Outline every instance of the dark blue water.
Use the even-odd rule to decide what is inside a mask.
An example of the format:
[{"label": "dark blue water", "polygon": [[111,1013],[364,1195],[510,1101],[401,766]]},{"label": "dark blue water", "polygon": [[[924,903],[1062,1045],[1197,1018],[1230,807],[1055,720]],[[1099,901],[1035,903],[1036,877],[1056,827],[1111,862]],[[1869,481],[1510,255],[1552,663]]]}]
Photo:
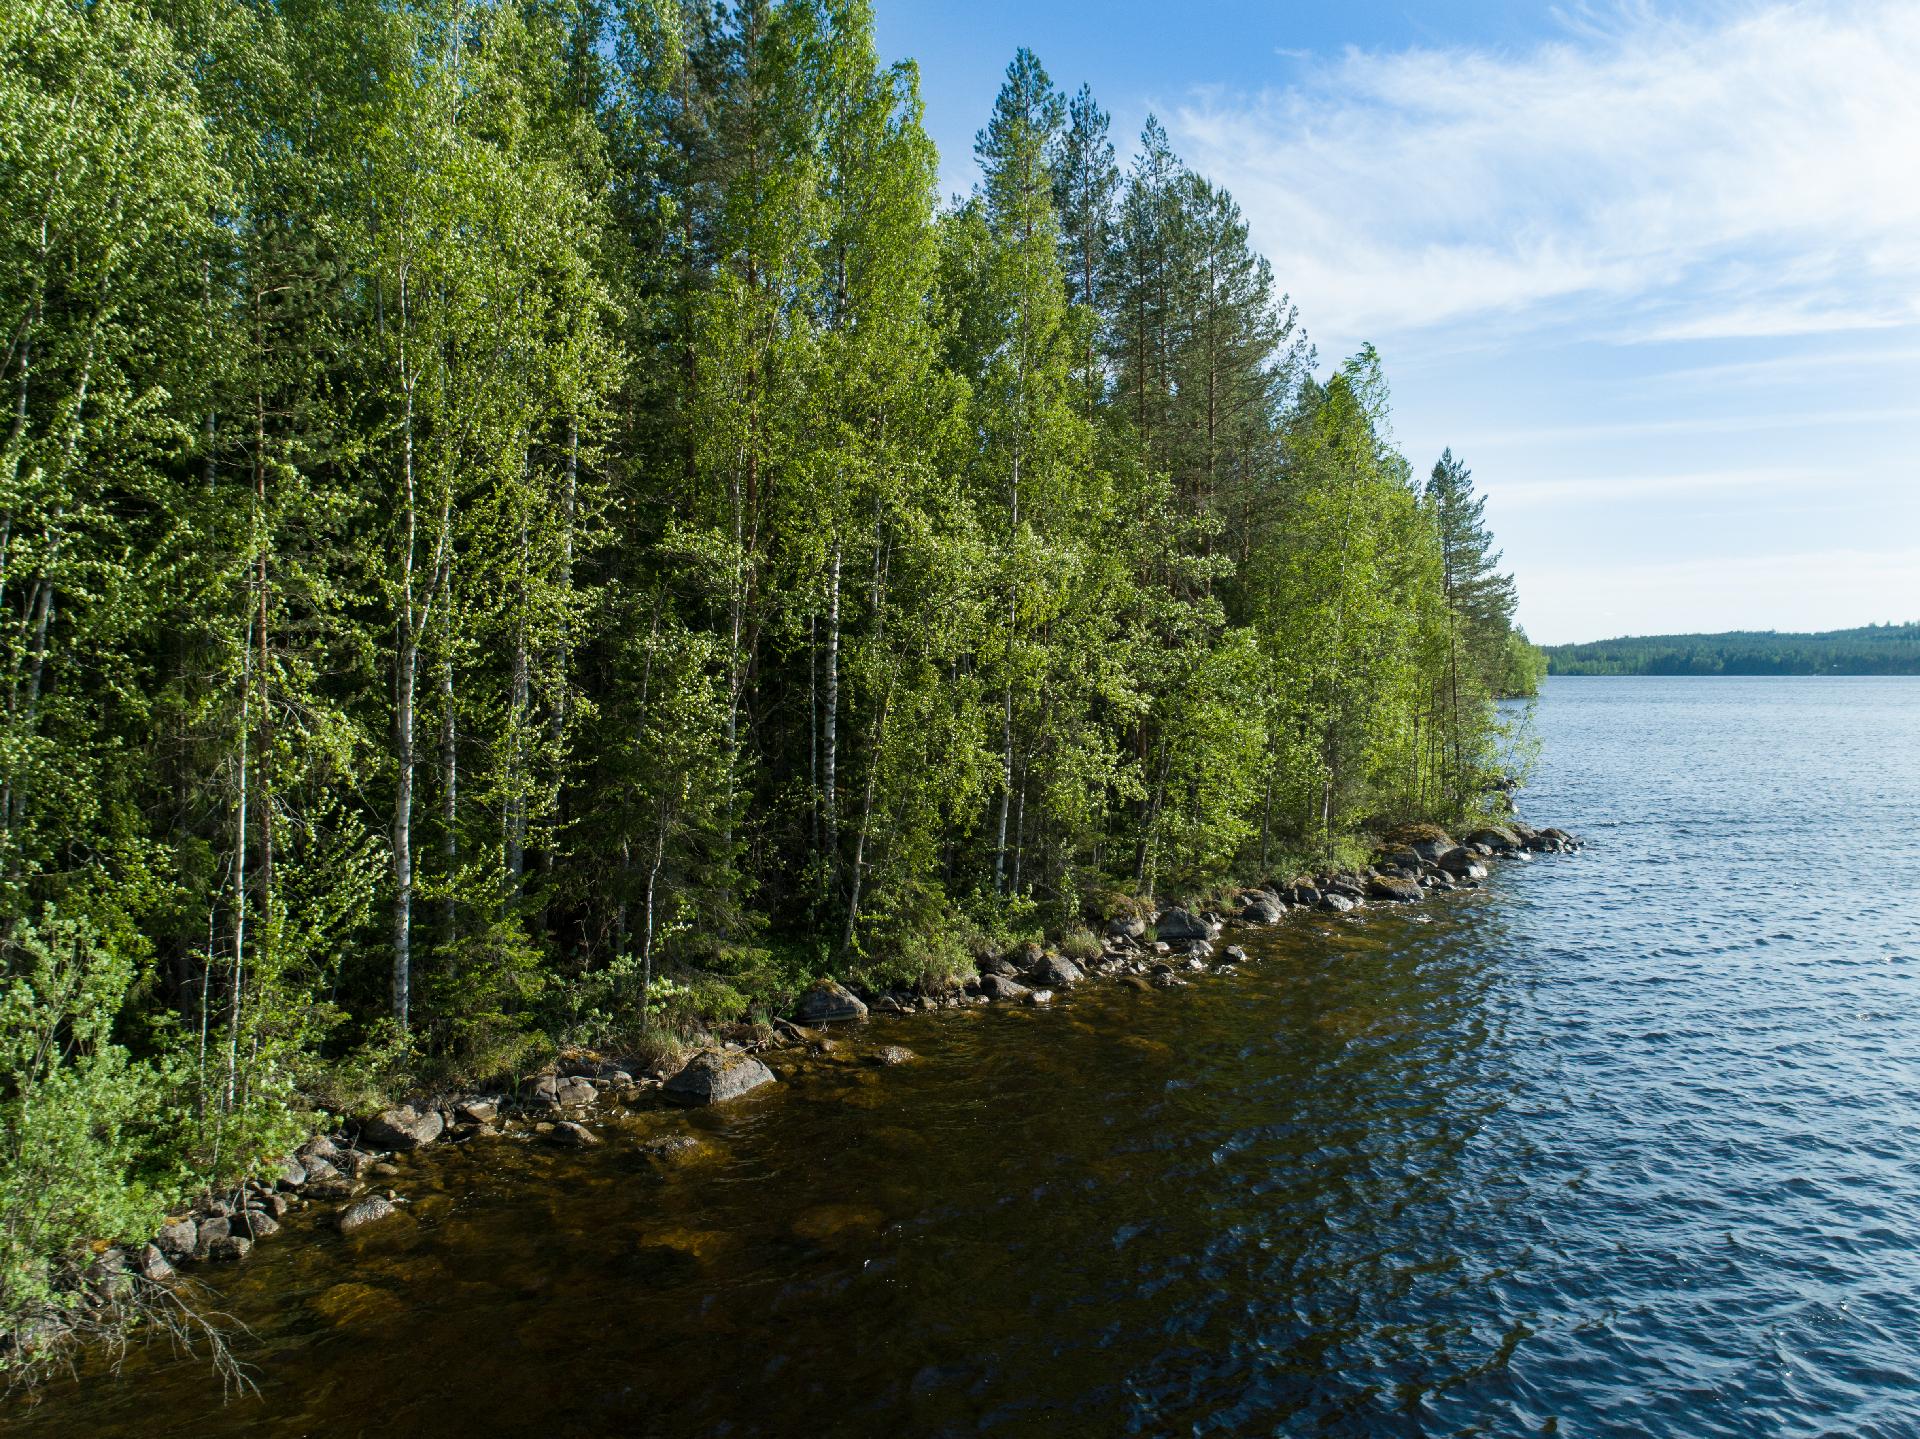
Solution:
[{"label": "dark blue water", "polygon": [[[714,1113],[642,1113],[584,1156],[507,1142],[428,1152],[397,1183],[414,1200],[406,1219],[349,1241],[304,1218],[219,1283],[261,1393],[223,1405],[201,1362],[137,1349],[124,1375],[57,1388],[21,1430],[70,1434],[1011,1435],[1918,1435],[1920,1418],[1920,679],[1553,679],[1536,712],[1543,760],[1522,810],[1587,837],[1584,853],[1502,868],[1487,891],[1407,912],[1295,919],[1248,942],[1259,962],[1171,994],[1086,985],[1052,1010],[971,1011],[872,1024],[840,1054],[787,1064],[777,1094]],[[706,1143],[701,1161],[665,1172],[643,1157],[645,1138],[689,1128]],[[906,1043],[920,1059],[884,1073],[858,1063],[860,1046]]]}]

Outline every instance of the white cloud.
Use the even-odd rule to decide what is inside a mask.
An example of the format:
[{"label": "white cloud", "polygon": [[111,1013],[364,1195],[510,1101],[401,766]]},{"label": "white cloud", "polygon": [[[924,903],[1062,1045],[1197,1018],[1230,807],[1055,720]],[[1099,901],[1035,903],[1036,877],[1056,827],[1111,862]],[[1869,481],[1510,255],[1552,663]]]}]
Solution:
[{"label": "white cloud", "polygon": [[1340,344],[1453,320],[1578,321],[1590,336],[1623,340],[1800,334],[1920,323],[1920,6],[1904,0],[1741,7],[1706,21],[1676,22],[1635,6],[1569,26],[1566,40],[1518,53],[1426,48],[1386,53],[1354,51],[1309,67],[1293,84],[1254,96],[1204,91],[1168,121],[1188,160],[1238,196],[1278,274],[1323,336]]}]

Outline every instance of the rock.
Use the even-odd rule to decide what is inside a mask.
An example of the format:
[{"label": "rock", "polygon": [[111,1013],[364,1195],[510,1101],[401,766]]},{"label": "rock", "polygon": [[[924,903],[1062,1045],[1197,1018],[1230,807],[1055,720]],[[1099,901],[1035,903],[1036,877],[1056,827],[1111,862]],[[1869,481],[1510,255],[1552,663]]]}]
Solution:
[{"label": "rock", "polygon": [[302,1188],[306,1188],[314,1184],[342,1178],[340,1171],[331,1161],[316,1154],[310,1157],[303,1167],[306,1175]]},{"label": "rock", "polygon": [[552,1142],[568,1147],[577,1148],[591,1148],[601,1143],[599,1136],[585,1126],[574,1122],[564,1121],[557,1124],[549,1137]]},{"label": "rock", "polygon": [[1180,978],[1170,969],[1157,969],[1152,974],[1151,983],[1157,987],[1164,988],[1172,988],[1185,986],[1186,981]]},{"label": "rock", "polygon": [[1297,883],[1289,887],[1287,898],[1289,902],[1297,907],[1317,907],[1320,897],[1319,891],[1309,883]]},{"label": "rock", "polygon": [[1423,898],[1423,892],[1417,882],[1411,879],[1387,876],[1377,876],[1370,880],[1367,889],[1368,897],[1378,900],[1403,903],[1415,902]]},{"label": "rock", "polygon": [[214,1262],[236,1262],[247,1257],[251,1250],[253,1241],[242,1235],[227,1234],[215,1239],[208,1247],[206,1257]]},{"label": "rock", "polygon": [[200,1221],[197,1227],[194,1255],[204,1258],[210,1255],[213,1244],[230,1236],[232,1223],[227,1216],[215,1216]]},{"label": "rock", "polygon": [[653,1161],[667,1167],[677,1167],[694,1161],[707,1151],[708,1146],[692,1136],[681,1134],[660,1137],[641,1146],[641,1152]]},{"label": "rock", "polygon": [[546,1073],[536,1076],[527,1087],[527,1101],[536,1107],[553,1107],[559,1103],[559,1091],[563,1082],[560,1076],[554,1073]]},{"label": "rock", "polygon": [[493,1100],[471,1100],[458,1105],[455,1110],[456,1117],[461,1123],[483,1125],[493,1122],[498,1113],[498,1106]]},{"label": "rock", "polygon": [[1155,929],[1158,940],[1170,943],[1210,939],[1214,931],[1206,923],[1183,908],[1176,906],[1165,911],[1156,919]]},{"label": "rock", "polygon": [[397,1151],[410,1151],[430,1144],[440,1136],[444,1128],[444,1121],[437,1111],[420,1112],[410,1105],[384,1111],[368,1120],[363,1127],[362,1137],[379,1148]]},{"label": "rock", "polygon": [[349,1206],[339,1217],[338,1226],[342,1234],[351,1234],[392,1216],[398,1212],[396,1204],[384,1196],[374,1195],[363,1199]]},{"label": "rock", "polygon": [[1198,966],[1213,956],[1212,944],[1206,940],[1197,940],[1189,943],[1184,947],[1190,968]]},{"label": "rock", "polygon": [[176,1277],[175,1268],[166,1255],[156,1244],[150,1243],[143,1246],[134,1263],[135,1272],[143,1279],[151,1283],[167,1283]]},{"label": "rock", "polygon": [[1028,979],[1036,986],[1047,988],[1065,988],[1085,980],[1085,973],[1071,960],[1059,955],[1044,955],[1028,972]]},{"label": "rock", "polygon": [[555,1101],[560,1107],[575,1108],[588,1106],[597,1102],[598,1092],[592,1081],[579,1077],[571,1077],[560,1082],[555,1090]]},{"label": "rock", "polygon": [[1222,953],[1225,960],[1235,963],[1248,963],[1248,953],[1239,945],[1227,945]]},{"label": "rock", "polygon": [[1028,990],[1023,1001],[1030,1006],[1041,1006],[1049,1004],[1053,1001],[1054,996],[1051,990],[1043,988]]},{"label": "rock", "polygon": [[868,1006],[843,986],[832,980],[822,980],[802,995],[795,1009],[794,1016],[799,1022],[811,1025],[835,1021],[864,1020],[868,1014]]},{"label": "rock", "polygon": [[1028,987],[1014,980],[998,975],[989,975],[983,977],[980,983],[981,994],[992,1000],[1016,1000],[1024,998],[1029,992]]},{"label": "rock", "polygon": [[1270,924],[1277,923],[1283,914],[1279,901],[1272,897],[1263,895],[1258,898],[1249,898],[1243,905],[1239,913],[1240,918],[1250,923],[1259,924]]},{"label": "rock", "polygon": [[1121,915],[1109,920],[1106,927],[1107,935],[1117,939],[1121,938],[1135,940],[1143,938],[1147,927],[1145,920],[1137,915]]},{"label": "rock", "polygon": [[891,1067],[910,1062],[916,1057],[912,1051],[902,1046],[894,1045],[886,1045],[867,1056],[869,1062],[882,1067]]},{"label": "rock", "polygon": [[340,1157],[341,1149],[329,1136],[321,1135],[311,1139],[297,1150],[295,1158],[310,1169],[315,1158],[331,1163]]},{"label": "rock", "polygon": [[330,1178],[309,1181],[302,1191],[302,1197],[324,1201],[335,1201],[344,1199],[350,1196],[353,1190],[353,1184],[346,1178],[336,1173]]},{"label": "rock", "polygon": [[772,1072],[759,1060],[744,1054],[707,1051],[697,1056],[666,1082],[663,1092],[676,1099],[695,1104],[715,1104],[732,1100],[775,1080]]},{"label": "rock", "polygon": [[274,1216],[263,1211],[249,1209],[229,1220],[230,1232],[254,1239],[266,1238],[280,1231],[281,1226]]},{"label": "rock", "polygon": [[197,1225],[190,1219],[172,1220],[163,1225],[152,1242],[167,1259],[177,1262],[191,1258],[195,1253],[198,1243]]},{"label": "rock", "polygon": [[1148,991],[1152,985],[1142,976],[1129,974],[1122,977],[1119,982],[1120,987],[1140,992]]},{"label": "rock", "polygon": [[277,1162],[271,1181],[279,1187],[288,1190],[296,1190],[306,1183],[308,1175],[307,1167],[296,1158],[290,1156]]},{"label": "rock", "polygon": [[1335,913],[1347,913],[1356,907],[1355,901],[1344,893],[1329,891],[1321,896],[1318,906],[1321,911]]},{"label": "rock", "polygon": [[1474,856],[1463,847],[1455,846],[1438,856],[1433,862],[1442,871],[1457,878],[1465,877],[1469,868],[1474,867]]},{"label": "rock", "polygon": [[1491,826],[1474,831],[1466,840],[1470,844],[1484,845],[1490,853],[1504,853],[1520,849],[1522,843],[1519,837],[1507,828],[1495,826]]},{"label": "rock", "polygon": [[1426,838],[1412,843],[1409,847],[1423,862],[1437,863],[1441,856],[1458,847],[1450,838],[1442,836],[1437,838]]}]

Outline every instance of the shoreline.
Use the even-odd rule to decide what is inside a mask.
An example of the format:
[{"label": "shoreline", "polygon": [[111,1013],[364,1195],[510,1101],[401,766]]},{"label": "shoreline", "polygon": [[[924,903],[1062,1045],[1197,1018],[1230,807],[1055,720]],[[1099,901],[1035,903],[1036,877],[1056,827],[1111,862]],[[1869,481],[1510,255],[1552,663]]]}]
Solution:
[{"label": "shoreline", "polygon": [[[1175,905],[1108,921],[1098,955],[1077,960],[1033,941],[977,959],[978,974],[940,994],[858,991],[831,979],[815,983],[763,1039],[709,1043],[678,1066],[651,1066],[586,1051],[564,1053],[513,1088],[422,1097],[315,1135],[256,1177],[175,1210],[147,1242],[99,1246],[77,1283],[89,1296],[79,1316],[50,1316],[27,1335],[33,1352],[44,1358],[119,1337],[169,1304],[180,1309],[174,1286],[201,1270],[247,1259],[255,1244],[278,1233],[289,1213],[328,1211],[314,1228],[345,1239],[399,1213],[409,1201],[393,1184],[404,1178],[394,1158],[441,1144],[505,1139],[587,1150],[604,1142],[598,1130],[650,1109],[728,1104],[781,1081],[766,1060],[835,1054],[872,1012],[893,1016],[992,1004],[1050,1005],[1060,992],[1101,981],[1141,991],[1182,988],[1199,974],[1231,975],[1250,958],[1230,935],[1270,928],[1299,913],[1346,916],[1371,908],[1407,909],[1439,894],[1478,889],[1496,862],[1578,851],[1582,842],[1560,828],[1535,829],[1509,816],[1505,823],[1478,826],[1459,844],[1435,825],[1397,827],[1365,869],[1321,872],[1228,892],[1239,902],[1232,911]],[[889,1042],[856,1050],[856,1058],[884,1068],[914,1060],[913,1051]],[[203,1321],[169,1331],[191,1353],[197,1327],[225,1366],[218,1333]],[[644,1146],[655,1158],[674,1163],[694,1140],[668,1134]]]}]

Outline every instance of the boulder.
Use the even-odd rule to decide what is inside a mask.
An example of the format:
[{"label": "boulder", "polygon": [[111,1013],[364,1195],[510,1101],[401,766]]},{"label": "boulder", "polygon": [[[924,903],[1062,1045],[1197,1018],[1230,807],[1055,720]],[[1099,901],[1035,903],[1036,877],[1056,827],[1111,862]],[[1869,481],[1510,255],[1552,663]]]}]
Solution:
[{"label": "boulder", "polygon": [[1248,962],[1249,955],[1240,945],[1227,945],[1222,952],[1224,960],[1238,964]]},{"label": "boulder", "polygon": [[775,1080],[773,1073],[757,1059],[743,1053],[707,1051],[698,1055],[666,1082],[663,1092],[675,1099],[692,1104],[715,1104],[730,1101]]},{"label": "boulder", "polygon": [[1286,897],[1289,903],[1297,907],[1311,908],[1318,905],[1320,897],[1319,891],[1311,884],[1297,883],[1289,887]]},{"label": "boulder", "polygon": [[290,1156],[276,1162],[273,1167],[270,1182],[283,1189],[296,1190],[307,1181],[307,1169],[298,1158]]},{"label": "boulder", "polygon": [[397,1151],[410,1151],[427,1145],[439,1138],[444,1128],[444,1121],[437,1111],[429,1110],[424,1113],[409,1105],[383,1111],[369,1119],[363,1127],[362,1138],[379,1148]]},{"label": "boulder", "polygon": [[1403,903],[1416,902],[1424,896],[1418,883],[1411,879],[1383,875],[1374,877],[1368,883],[1368,897],[1378,900]]},{"label": "boulder", "polygon": [[1437,838],[1426,838],[1415,841],[1408,846],[1423,862],[1432,863],[1438,862],[1441,856],[1457,848],[1453,841],[1443,835]]},{"label": "boulder", "polygon": [[1491,853],[1507,853],[1521,848],[1521,841],[1517,834],[1504,827],[1491,826],[1474,831],[1466,838],[1469,844],[1484,845]]},{"label": "boulder", "polygon": [[592,1105],[597,1101],[598,1092],[594,1084],[583,1077],[574,1076],[561,1080],[555,1090],[555,1102],[562,1107],[576,1108]]},{"label": "boulder", "polygon": [[1318,907],[1322,912],[1345,913],[1356,908],[1356,902],[1346,894],[1330,891],[1321,896]]},{"label": "boulder", "polygon": [[1240,918],[1251,923],[1260,924],[1272,924],[1278,922],[1283,913],[1280,903],[1275,897],[1264,895],[1251,896],[1244,902],[1240,911]]},{"label": "boulder", "polygon": [[1085,974],[1073,961],[1062,956],[1046,954],[1028,971],[1027,978],[1034,985],[1045,988],[1064,988],[1085,980]]},{"label": "boulder", "polygon": [[151,1283],[166,1283],[175,1278],[176,1272],[172,1263],[157,1245],[150,1243],[143,1246],[135,1261],[134,1268],[141,1278]]},{"label": "boulder", "polygon": [[868,1006],[843,986],[832,980],[822,980],[802,995],[795,1009],[794,1017],[801,1023],[811,1025],[836,1021],[865,1019],[868,1014]]},{"label": "boulder", "polygon": [[597,1145],[601,1142],[598,1136],[584,1125],[564,1120],[556,1125],[549,1137],[552,1142],[566,1147],[579,1148],[589,1148]]},{"label": "boulder", "polygon": [[172,1220],[162,1226],[154,1239],[153,1244],[166,1259],[176,1262],[193,1257],[198,1244],[197,1225],[190,1219]]},{"label": "boulder", "polygon": [[1137,940],[1144,937],[1147,926],[1145,920],[1137,915],[1121,915],[1109,920],[1106,927],[1106,932],[1110,937]]},{"label": "boulder", "polygon": [[313,1160],[317,1158],[331,1163],[339,1158],[342,1152],[337,1144],[327,1135],[319,1135],[309,1140],[296,1151],[295,1158],[310,1168]]},{"label": "boulder", "polygon": [[1155,923],[1156,936],[1161,941],[1172,943],[1211,939],[1213,931],[1210,926],[1183,908],[1177,906],[1161,912]]},{"label": "boulder", "polygon": [[884,1067],[892,1067],[912,1061],[916,1057],[912,1051],[902,1046],[888,1044],[866,1056],[870,1063]]},{"label": "boulder", "polygon": [[1460,846],[1454,846],[1438,856],[1433,862],[1441,870],[1457,878],[1464,877],[1470,867],[1474,867],[1474,857],[1471,852]]},{"label": "boulder", "polygon": [[218,1262],[235,1262],[246,1258],[252,1247],[252,1240],[242,1235],[228,1234],[215,1239],[208,1247],[206,1257],[210,1260]]},{"label": "boulder", "polygon": [[1213,946],[1208,940],[1195,940],[1184,946],[1184,951],[1188,959],[1190,967],[1198,967],[1213,956]]},{"label": "boulder", "polygon": [[990,1000],[1015,1000],[1024,998],[1029,992],[1028,986],[1011,979],[997,975],[983,976],[980,985],[980,992]]},{"label": "boulder", "polygon": [[1051,990],[1044,988],[1036,988],[1027,992],[1024,1001],[1028,1006],[1041,1006],[1049,1004],[1053,1001],[1054,996]]},{"label": "boulder", "polygon": [[492,1122],[498,1114],[498,1106],[493,1100],[468,1100],[456,1107],[455,1116],[460,1122],[467,1124],[485,1125]]},{"label": "boulder", "polygon": [[384,1196],[371,1195],[349,1206],[339,1217],[338,1226],[341,1234],[351,1234],[392,1216],[398,1212],[396,1205]]},{"label": "boulder", "polygon": [[281,1226],[274,1216],[262,1210],[249,1209],[229,1219],[230,1232],[254,1239],[266,1238],[280,1231]]},{"label": "boulder", "polygon": [[197,1257],[209,1257],[214,1244],[229,1237],[231,1233],[231,1221],[225,1216],[214,1216],[200,1221],[197,1227],[196,1242],[194,1252]]}]

